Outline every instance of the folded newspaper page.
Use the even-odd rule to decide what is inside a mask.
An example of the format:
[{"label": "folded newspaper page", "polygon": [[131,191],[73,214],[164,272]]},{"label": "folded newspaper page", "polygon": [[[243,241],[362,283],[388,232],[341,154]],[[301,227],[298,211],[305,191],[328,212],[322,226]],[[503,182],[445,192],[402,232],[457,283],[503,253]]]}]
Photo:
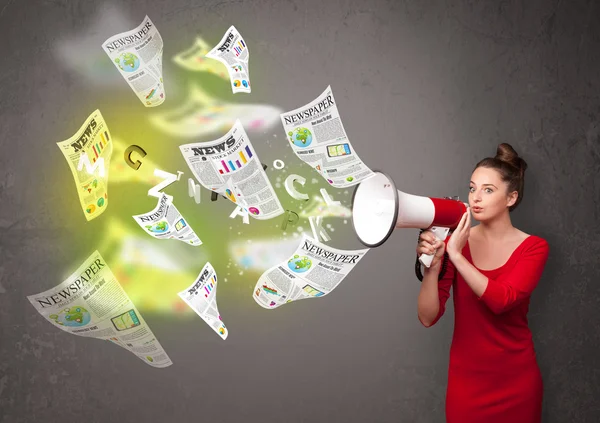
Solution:
[{"label": "folded newspaper page", "polygon": [[222,321],[218,310],[216,297],[217,289],[217,277],[216,272],[210,263],[207,262],[193,284],[185,290],[178,293],[182,300],[200,316],[224,341],[228,335],[227,329]]},{"label": "folded newspaper page", "polygon": [[236,122],[230,131],[222,137],[214,141],[181,145],[179,148],[192,172],[201,185],[224,196],[237,205],[248,211],[251,216],[259,220],[267,220],[282,214],[284,210],[280,202],[240,121]]},{"label": "folded newspaper page", "polygon": [[331,248],[303,234],[300,245],[290,259],[279,264],[269,269],[262,274],[254,288],[253,297],[258,304],[265,308],[270,309],[276,308],[284,304],[301,299],[321,297],[326,295],[336,288],[366,253],[369,249],[347,251]]},{"label": "folded newspaper page", "polygon": [[143,104],[147,107],[153,107],[162,104],[165,99],[165,93],[162,76],[162,65],[163,41],[158,31],[147,15],[141,24],[135,29],[112,36],[103,43],[102,47],[108,56]]},{"label": "folded newspaper page", "polygon": [[110,341],[126,349],[151,366],[160,368],[170,366],[172,362],[128,296],[119,283],[98,251],[94,251],[72,275],[56,287],[36,295],[26,297],[40,314],[56,327],[71,334]]},{"label": "folded newspaper page", "polygon": [[156,208],[145,214],[137,215],[133,216],[134,220],[149,234],[158,239],[177,239],[183,242],[196,246],[203,244],[189,224],[182,216],[173,203],[173,197],[161,192]]},{"label": "folded newspaper page", "polygon": [[227,31],[219,43],[210,52],[206,54],[206,57],[220,61],[227,67],[231,81],[233,93],[243,92],[250,93],[251,91],[248,66],[249,60],[249,50],[243,38],[233,25]]},{"label": "folded newspaper page", "polygon": [[[67,160],[74,178],[80,203],[85,217],[89,221],[101,215],[108,206],[107,186],[110,163],[113,147],[112,140],[107,126],[99,110],[95,110],[86,120],[79,130],[70,139],[56,143]],[[83,157],[86,166],[78,166]]]},{"label": "folded newspaper page", "polygon": [[288,139],[295,154],[303,161],[319,172],[332,187],[341,188],[353,186],[370,177],[375,175],[360,159],[348,139],[336,106],[331,87],[330,86],[314,101],[300,108],[281,114],[281,119]]},{"label": "folded newspaper page", "polygon": [[173,57],[173,61],[180,66],[190,71],[203,72],[208,72],[216,75],[222,78],[226,79],[228,75],[224,66],[216,61],[211,59],[207,60],[206,55],[210,52],[210,47],[202,38],[197,37],[193,45],[189,48],[179,53]]}]

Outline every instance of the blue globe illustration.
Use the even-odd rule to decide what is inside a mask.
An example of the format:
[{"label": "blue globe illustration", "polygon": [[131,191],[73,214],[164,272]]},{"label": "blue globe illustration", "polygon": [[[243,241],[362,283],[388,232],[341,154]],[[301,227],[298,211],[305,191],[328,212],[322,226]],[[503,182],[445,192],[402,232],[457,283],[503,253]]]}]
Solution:
[{"label": "blue globe illustration", "polygon": [[312,142],[312,134],[310,130],[306,128],[302,127],[298,127],[292,132],[288,132],[289,137],[291,142],[296,146],[302,148],[308,147]]},{"label": "blue globe illustration", "polygon": [[138,69],[140,64],[139,59],[135,54],[131,53],[124,52],[118,57],[114,59],[115,62],[122,71],[127,72],[133,72]]},{"label": "blue globe illustration", "polygon": [[49,317],[59,324],[63,326],[68,326],[72,327],[83,326],[89,323],[91,319],[91,316],[88,311],[84,308],[80,306],[73,306],[75,307],[66,308],[62,310],[57,314],[50,315]]},{"label": "blue globe illustration", "polygon": [[151,232],[160,234],[166,232],[169,228],[169,224],[165,221],[160,221],[152,225],[146,225],[146,228]]},{"label": "blue globe illustration", "polygon": [[296,273],[302,273],[308,271],[312,265],[312,261],[308,257],[304,256],[294,255],[288,262],[289,269]]}]

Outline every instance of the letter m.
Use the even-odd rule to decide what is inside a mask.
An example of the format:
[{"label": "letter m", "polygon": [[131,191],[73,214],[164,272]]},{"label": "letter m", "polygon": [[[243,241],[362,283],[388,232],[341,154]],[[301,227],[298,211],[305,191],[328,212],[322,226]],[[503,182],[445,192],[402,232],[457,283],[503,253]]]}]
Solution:
[{"label": "letter m", "polygon": [[79,162],[77,168],[78,172],[82,170],[84,165],[85,165],[86,170],[89,174],[93,174],[97,168],[100,168],[99,173],[100,178],[105,176],[104,158],[102,157],[95,161],[93,165],[91,164],[89,158],[85,152],[81,154]]}]

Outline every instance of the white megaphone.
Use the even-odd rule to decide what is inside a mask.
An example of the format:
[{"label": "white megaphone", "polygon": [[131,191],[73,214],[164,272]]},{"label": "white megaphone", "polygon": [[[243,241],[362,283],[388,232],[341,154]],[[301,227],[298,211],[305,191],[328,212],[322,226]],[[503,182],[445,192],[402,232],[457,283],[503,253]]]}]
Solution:
[{"label": "white megaphone", "polygon": [[[393,180],[383,173],[375,170],[375,175],[360,183],[354,190],[352,201],[352,218],[354,229],[361,243],[370,248],[377,247],[384,243],[389,237],[395,228],[415,228],[432,230],[438,239],[445,240],[449,231],[456,228],[463,215],[467,210],[468,205],[455,199],[443,198],[433,198],[408,194],[397,190]],[[419,259],[424,266],[429,267],[434,256],[422,254]]]}]

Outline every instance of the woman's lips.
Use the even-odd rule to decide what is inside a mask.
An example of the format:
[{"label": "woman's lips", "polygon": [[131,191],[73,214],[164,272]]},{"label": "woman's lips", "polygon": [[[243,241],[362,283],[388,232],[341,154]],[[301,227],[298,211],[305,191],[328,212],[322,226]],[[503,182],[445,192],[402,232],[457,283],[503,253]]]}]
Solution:
[{"label": "woman's lips", "polygon": [[480,207],[473,207],[472,209],[474,213],[477,213],[482,211],[483,209]]}]

